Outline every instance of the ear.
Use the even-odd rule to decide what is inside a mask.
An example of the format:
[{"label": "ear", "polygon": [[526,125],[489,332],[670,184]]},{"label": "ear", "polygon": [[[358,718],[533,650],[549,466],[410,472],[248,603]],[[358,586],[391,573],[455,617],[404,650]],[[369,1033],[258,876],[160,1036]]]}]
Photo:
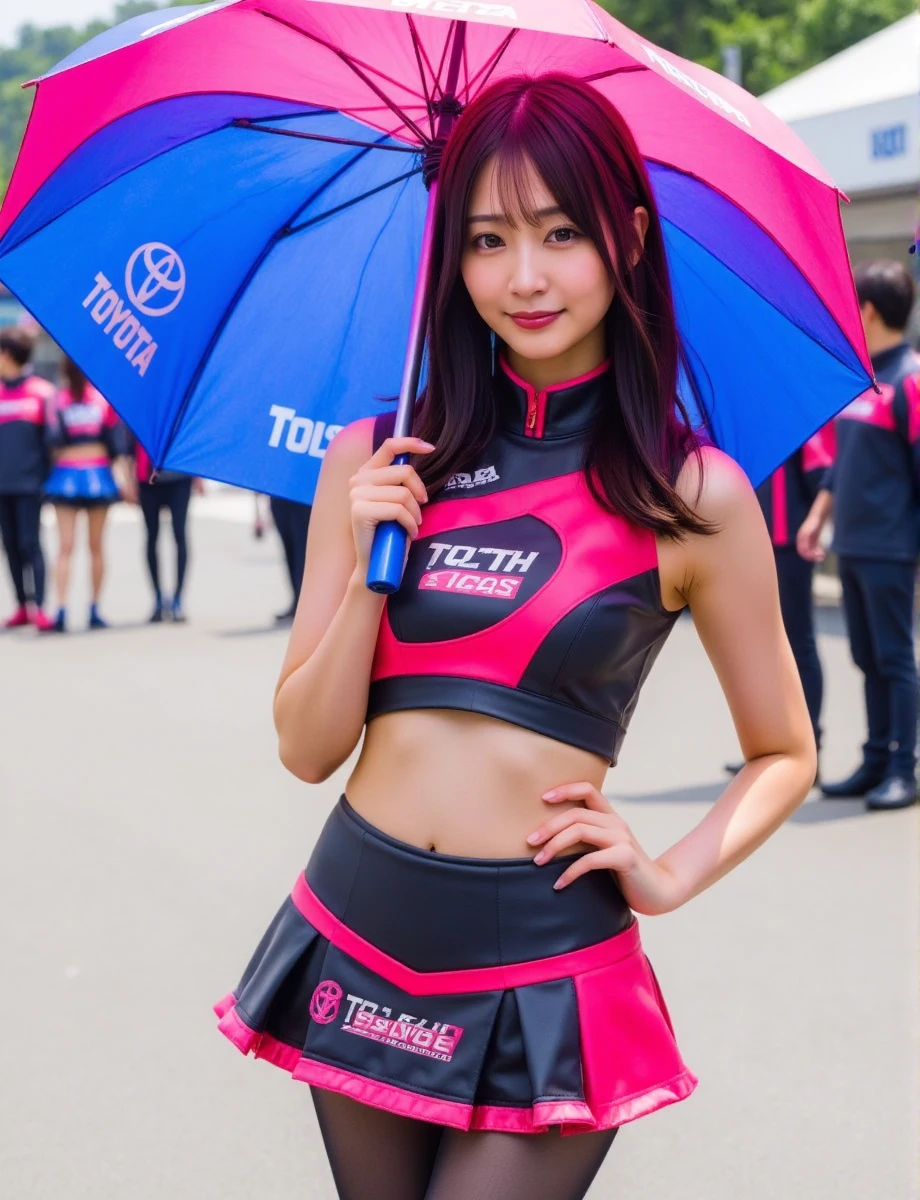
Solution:
[{"label": "ear", "polygon": [[634,268],[641,257],[650,220],[648,210],[642,206],[638,206],[634,209],[633,216],[633,222],[640,248],[633,256],[630,266]]}]

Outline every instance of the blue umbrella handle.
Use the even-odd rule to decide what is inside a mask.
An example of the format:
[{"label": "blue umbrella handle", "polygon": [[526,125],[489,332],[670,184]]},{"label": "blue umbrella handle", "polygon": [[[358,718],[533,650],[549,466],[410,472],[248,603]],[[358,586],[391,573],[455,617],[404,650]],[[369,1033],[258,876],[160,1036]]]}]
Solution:
[{"label": "blue umbrella handle", "polygon": [[[383,522],[376,527],[370,556],[366,580],[367,587],[377,593],[387,595],[395,593],[400,585],[404,567],[408,537],[406,530],[397,522]],[[408,455],[399,455],[394,460],[394,465],[402,465],[408,461]]]}]

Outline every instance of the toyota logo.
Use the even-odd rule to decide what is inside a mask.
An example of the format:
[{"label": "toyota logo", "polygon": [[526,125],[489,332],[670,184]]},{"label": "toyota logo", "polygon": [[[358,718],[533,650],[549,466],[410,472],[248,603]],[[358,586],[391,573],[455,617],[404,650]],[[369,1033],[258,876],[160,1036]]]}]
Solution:
[{"label": "toyota logo", "polygon": [[172,312],[180,303],[184,295],[186,284],[185,266],[177,252],[164,243],[152,242],[139,247],[131,256],[127,265],[125,279],[127,293],[133,307],[148,317],[159,317]]},{"label": "toyota logo", "polygon": [[310,1015],[317,1022],[321,1024],[331,1023],[337,1016],[343,994],[342,988],[335,981],[327,980],[320,983],[314,991],[310,1003]]}]

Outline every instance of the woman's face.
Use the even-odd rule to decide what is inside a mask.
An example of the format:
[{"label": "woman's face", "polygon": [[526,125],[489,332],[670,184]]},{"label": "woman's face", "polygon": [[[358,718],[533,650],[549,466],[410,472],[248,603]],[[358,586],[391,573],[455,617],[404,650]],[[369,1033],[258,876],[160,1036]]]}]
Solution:
[{"label": "woman's face", "polygon": [[[474,185],[467,217],[466,244],[461,263],[462,277],[478,314],[506,345],[510,366],[537,387],[559,382],[594,369],[606,357],[604,318],[614,297],[614,285],[593,242],[578,229],[561,210],[540,176],[530,167],[529,187],[538,216],[538,225],[530,225],[518,214],[501,212],[493,159],[484,167]],[[644,209],[635,210],[641,223],[640,238],[644,236],[647,215]]]}]

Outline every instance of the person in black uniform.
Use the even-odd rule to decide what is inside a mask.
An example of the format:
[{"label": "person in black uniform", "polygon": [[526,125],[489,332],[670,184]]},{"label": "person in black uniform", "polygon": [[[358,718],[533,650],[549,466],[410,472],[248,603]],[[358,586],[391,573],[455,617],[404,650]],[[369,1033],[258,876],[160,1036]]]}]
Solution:
[{"label": "person in black uniform", "polygon": [[43,611],[45,584],[45,566],[40,537],[41,492],[49,467],[46,439],[48,413],[56,392],[53,385],[33,373],[30,364],[36,338],[21,326],[0,331],[0,532],[17,600],[17,610],[6,620],[4,627],[10,629],[33,624],[41,631],[49,630],[53,624]]},{"label": "person in black uniform", "polygon": [[869,809],[895,809],[916,802],[917,675],[913,636],[915,578],[920,547],[920,360],[904,339],[916,287],[907,269],[895,261],[877,261],[856,270],[855,279],[863,323],[879,390],[868,391],[845,408],[836,420],[837,456],[797,538],[799,553],[814,562],[824,557],[818,540],[825,523],[833,510],[844,609],[853,659],[864,675],[868,733],[860,766],[846,780],[822,786],[825,797],[863,796]]},{"label": "person in black uniform", "polygon": [[[814,563],[798,554],[795,542],[798,529],[807,515],[823,483],[834,456],[834,433],[832,423],[820,430],[756,489],[773,546],[784,626],[796,661],[819,750],[821,742],[820,716],[823,698],[823,674],[815,636],[812,587]],[[743,762],[725,764],[728,773],[735,774],[744,766]]]},{"label": "person in black uniform", "polygon": [[287,568],[292,589],[292,600],[289,608],[276,615],[275,620],[280,624],[293,621],[303,580],[307,535],[312,507],[272,495],[270,502],[272,517],[282,542]]}]

